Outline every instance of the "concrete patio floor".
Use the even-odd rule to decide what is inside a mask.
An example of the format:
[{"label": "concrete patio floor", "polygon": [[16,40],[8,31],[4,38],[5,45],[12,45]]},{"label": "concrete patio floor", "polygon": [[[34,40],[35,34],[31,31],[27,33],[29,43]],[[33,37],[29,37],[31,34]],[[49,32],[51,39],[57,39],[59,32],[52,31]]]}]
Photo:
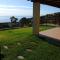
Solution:
[{"label": "concrete patio floor", "polygon": [[39,36],[47,39],[51,39],[49,41],[51,40],[52,42],[52,40],[58,42],[59,42],[59,46],[60,44],[60,27],[56,27],[56,28],[49,29],[41,32],[39,32]]}]

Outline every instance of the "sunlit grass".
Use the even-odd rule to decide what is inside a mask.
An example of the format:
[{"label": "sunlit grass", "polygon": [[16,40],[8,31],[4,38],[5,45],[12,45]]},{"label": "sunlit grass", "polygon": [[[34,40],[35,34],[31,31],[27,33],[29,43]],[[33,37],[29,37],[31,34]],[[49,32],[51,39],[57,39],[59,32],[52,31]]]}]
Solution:
[{"label": "sunlit grass", "polygon": [[[33,35],[32,32],[32,28],[30,27],[26,28],[22,28],[10,30],[0,31],[0,43],[1,51],[4,55],[4,59],[2,60],[60,60],[60,47],[58,47],[54,45],[52,45],[47,42],[42,41],[42,39],[38,38],[38,37]],[[43,30],[49,29],[49,27],[46,28],[45,26],[41,26],[40,28],[41,32]],[[22,57],[24,59],[18,59],[18,56]],[[51,26],[50,28],[52,28]],[[5,45],[5,49],[4,47]]]}]

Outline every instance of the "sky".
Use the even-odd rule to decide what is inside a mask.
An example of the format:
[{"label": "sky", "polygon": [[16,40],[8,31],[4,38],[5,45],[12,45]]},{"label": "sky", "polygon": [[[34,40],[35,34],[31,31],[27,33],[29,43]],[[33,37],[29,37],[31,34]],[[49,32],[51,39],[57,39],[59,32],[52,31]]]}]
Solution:
[{"label": "sky", "polygon": [[[33,16],[33,3],[29,1],[25,0],[0,0],[0,16]],[[59,12],[60,12],[60,8],[53,7],[46,5],[42,5],[41,3],[41,7],[40,10],[41,8],[40,12],[42,12],[39,14],[44,15],[52,13]]]}]

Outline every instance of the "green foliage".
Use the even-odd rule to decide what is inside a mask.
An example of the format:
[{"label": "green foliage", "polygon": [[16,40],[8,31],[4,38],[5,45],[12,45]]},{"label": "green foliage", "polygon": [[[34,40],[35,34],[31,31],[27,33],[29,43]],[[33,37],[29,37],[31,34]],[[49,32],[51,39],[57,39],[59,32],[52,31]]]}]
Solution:
[{"label": "green foliage", "polygon": [[42,24],[45,23],[47,24],[48,23],[60,25],[60,12],[56,12],[58,13],[48,14],[44,16],[41,16],[41,21],[40,21]]},{"label": "green foliage", "polygon": [[14,16],[13,16],[9,18],[11,19],[11,27],[13,27],[17,25],[17,20],[19,19]]},{"label": "green foliage", "polygon": [[31,19],[24,17],[22,18],[21,18],[19,22],[21,27],[28,26],[32,26],[31,21]]}]

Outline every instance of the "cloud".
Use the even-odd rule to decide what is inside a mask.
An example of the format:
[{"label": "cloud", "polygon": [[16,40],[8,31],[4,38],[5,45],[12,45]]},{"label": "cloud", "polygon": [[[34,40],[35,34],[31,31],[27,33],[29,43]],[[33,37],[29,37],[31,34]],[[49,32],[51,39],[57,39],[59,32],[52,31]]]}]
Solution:
[{"label": "cloud", "polygon": [[[33,7],[31,6],[27,6],[21,5],[23,6],[19,5],[21,6],[13,5],[0,5],[0,16],[14,16],[12,15],[17,16],[32,16],[33,14]],[[45,5],[41,5],[41,10],[40,14],[43,15],[56,12],[60,11],[60,9],[49,6],[49,7]]]},{"label": "cloud", "polygon": [[26,6],[13,6],[9,5],[11,6],[4,5],[0,5],[0,16],[9,16],[13,15],[16,16],[32,16],[32,8],[30,6],[30,8]]},{"label": "cloud", "polygon": [[20,6],[10,5],[0,5],[0,8],[33,8],[29,6],[30,7],[26,6],[22,6],[24,5]]}]

